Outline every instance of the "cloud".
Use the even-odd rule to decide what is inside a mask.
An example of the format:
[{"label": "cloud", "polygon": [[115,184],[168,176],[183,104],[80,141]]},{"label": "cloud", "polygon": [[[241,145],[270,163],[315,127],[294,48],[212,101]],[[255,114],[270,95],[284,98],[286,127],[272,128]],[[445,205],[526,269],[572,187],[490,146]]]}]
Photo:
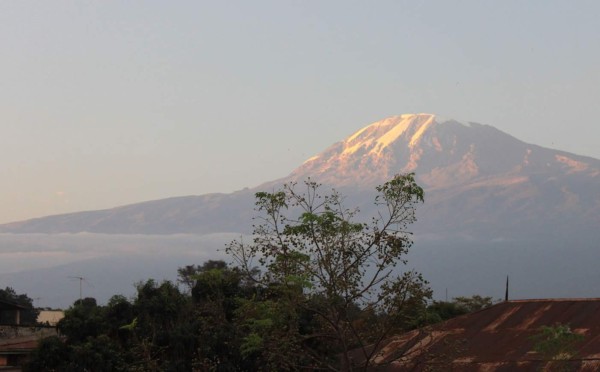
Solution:
[{"label": "cloud", "polygon": [[202,235],[181,234],[177,235],[116,235],[85,233],[76,234],[0,234],[0,274],[11,273],[40,268],[46,268],[79,261],[112,256],[136,255],[146,257],[166,257],[172,255],[185,255],[189,256],[208,255],[218,257],[225,257],[224,249],[226,244],[232,240],[239,238],[239,234],[225,233]]}]

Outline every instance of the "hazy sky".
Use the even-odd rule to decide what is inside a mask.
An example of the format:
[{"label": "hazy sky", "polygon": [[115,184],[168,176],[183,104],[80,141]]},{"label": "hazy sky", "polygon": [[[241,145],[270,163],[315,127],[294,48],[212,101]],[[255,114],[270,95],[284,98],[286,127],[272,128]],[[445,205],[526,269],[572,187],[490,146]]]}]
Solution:
[{"label": "hazy sky", "polygon": [[105,208],[152,199],[212,192],[229,192],[285,176],[306,159],[371,122],[401,113],[427,112],[459,120],[490,124],[527,142],[600,158],[600,2],[596,1],[320,1],[0,1],[0,173],[0,223],[64,212]]}]

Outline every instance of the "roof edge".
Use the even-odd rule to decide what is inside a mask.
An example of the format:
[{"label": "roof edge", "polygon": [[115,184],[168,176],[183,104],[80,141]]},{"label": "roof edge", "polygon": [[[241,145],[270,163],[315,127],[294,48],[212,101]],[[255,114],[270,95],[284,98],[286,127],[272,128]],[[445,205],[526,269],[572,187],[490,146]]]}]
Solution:
[{"label": "roof edge", "polygon": [[580,302],[584,302],[588,301],[591,302],[596,301],[600,301],[600,298],[550,298],[546,299],[523,299],[503,301],[502,301],[498,303],[513,303],[536,302],[573,302],[575,301]]}]

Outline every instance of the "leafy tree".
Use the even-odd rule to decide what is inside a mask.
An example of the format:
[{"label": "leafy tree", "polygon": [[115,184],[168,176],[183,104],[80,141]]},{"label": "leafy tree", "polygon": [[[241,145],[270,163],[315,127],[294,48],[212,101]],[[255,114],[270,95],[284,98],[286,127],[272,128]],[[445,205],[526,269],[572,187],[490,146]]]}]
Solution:
[{"label": "leafy tree", "polygon": [[58,327],[65,339],[53,337],[42,340],[24,368],[29,371],[97,371],[125,370],[127,353],[116,340],[111,339],[108,335],[112,326],[108,320],[106,307],[98,306],[94,298],[85,298],[75,302],[70,308],[65,311],[65,317],[59,321]]},{"label": "leafy tree", "polygon": [[441,322],[458,316],[463,315],[468,313],[465,308],[458,306],[455,302],[443,301],[435,301],[428,306],[423,318],[420,322],[419,326],[424,326]]},{"label": "leafy tree", "polygon": [[124,353],[107,335],[103,334],[96,337],[91,337],[82,342],[69,345],[69,356],[64,365],[60,370],[67,371],[88,371],[93,372],[116,371],[123,371],[127,367],[124,358]]},{"label": "leafy tree", "polygon": [[544,361],[550,362],[545,366],[544,370],[553,371],[567,371],[571,370],[568,361],[574,359],[578,352],[578,346],[583,340],[585,336],[573,332],[568,325],[558,323],[552,326],[541,326],[538,333],[531,337],[533,343],[533,350],[541,355]]},{"label": "leafy tree", "polygon": [[177,273],[178,271],[178,277],[177,282],[184,285],[188,291],[191,291],[195,284],[196,283],[195,276],[202,272],[202,266],[198,265],[186,265],[178,268]]},{"label": "leafy tree", "polygon": [[65,311],[65,316],[59,321],[57,326],[61,333],[66,336],[70,343],[84,342],[87,338],[93,338],[103,334],[107,327],[106,321],[104,317],[104,309],[97,305],[95,298],[85,298],[80,300],[75,301],[74,305]]},{"label": "leafy tree", "polygon": [[136,317],[134,306],[128,299],[121,295],[114,295],[109,300],[104,310],[104,317],[106,321],[107,328],[105,332],[111,339],[117,340],[124,347],[129,347],[131,340],[131,328],[126,327],[133,322]]},{"label": "leafy tree", "polygon": [[493,305],[493,298],[488,296],[484,297],[478,295],[474,295],[470,297],[456,297],[452,300],[457,306],[464,309],[468,313],[484,309]]},{"label": "leafy tree", "polygon": [[470,297],[457,297],[450,301],[435,301],[429,305],[427,307],[424,317],[420,319],[419,326],[433,324],[453,318],[462,315],[483,309],[493,305],[492,297],[483,297],[479,295],[475,295]]},{"label": "leafy tree", "polygon": [[64,370],[65,361],[69,360],[69,351],[63,340],[57,336],[51,336],[40,340],[38,346],[29,357],[28,361],[23,368],[24,372],[33,371],[46,371],[51,372]]},{"label": "leafy tree", "polygon": [[[253,243],[234,241],[226,248],[244,273],[272,297],[252,305],[246,305],[239,319],[245,319],[246,334],[242,352],[246,355],[261,352],[272,368],[291,370],[301,368],[326,368],[331,370],[367,368],[383,340],[393,332],[413,326],[420,313],[414,309],[423,309],[432,293],[420,274],[410,271],[399,274],[397,266],[406,264],[405,256],[412,243],[411,234],[406,228],[416,220],[414,207],[423,200],[423,189],[416,184],[413,173],[398,176],[376,188],[378,194],[374,201],[379,210],[369,223],[354,222],[359,210],[345,208],[342,195],[334,190],[328,195],[320,194],[320,185],[309,180],[304,185],[304,191],[299,192],[295,183],[285,185],[283,189],[272,193],[260,192],[256,194],[256,207],[260,215],[255,226]],[[257,263],[265,270],[259,276],[253,268]],[[296,217],[287,217],[289,212]],[[308,319],[308,326],[302,322]]]},{"label": "leafy tree", "polygon": [[[29,370],[92,371],[172,371],[191,370],[196,354],[198,332],[190,298],[181,293],[176,285],[167,281],[159,283],[149,279],[147,282],[138,284],[138,294],[133,304],[122,296],[113,296],[106,306],[98,306],[95,299],[91,298],[76,301],[72,307],[65,311],[65,317],[58,323],[58,327],[64,337],[64,345],[60,346],[63,340],[53,339],[41,344],[39,349],[35,352],[28,366]],[[35,366],[46,365],[50,367],[40,369]],[[56,358],[52,353],[61,356]]]},{"label": "leafy tree", "polygon": [[201,265],[188,265],[178,268],[178,277],[177,282],[184,285],[187,289],[191,291],[196,285],[196,281],[198,276],[207,271],[215,269],[226,269],[227,263],[221,260],[210,260]]},{"label": "leafy tree", "polygon": [[139,283],[137,287],[138,293],[133,305],[136,317],[126,328],[132,332],[134,339],[134,344],[132,351],[137,362],[136,370],[154,370],[169,371],[190,370],[192,361],[195,355],[197,340],[196,336],[197,330],[193,320],[193,310],[190,298],[181,293],[178,287],[170,281],[164,281],[159,284],[151,279],[143,283]]},{"label": "leafy tree", "polygon": [[231,268],[223,261],[209,261],[198,267],[197,273],[193,277],[195,284],[192,290],[192,295],[198,328],[198,356],[194,366],[202,370],[216,370],[220,371],[249,370],[258,368],[252,358],[243,358],[240,349],[243,336],[240,332],[239,325],[236,321],[236,314],[243,303],[256,294],[254,286],[246,281],[238,268]]}]

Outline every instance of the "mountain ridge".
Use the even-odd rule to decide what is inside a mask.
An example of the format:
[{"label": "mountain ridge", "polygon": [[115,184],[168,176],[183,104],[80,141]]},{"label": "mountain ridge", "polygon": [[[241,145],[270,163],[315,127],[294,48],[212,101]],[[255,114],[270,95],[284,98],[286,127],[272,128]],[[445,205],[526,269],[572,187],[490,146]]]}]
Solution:
[{"label": "mountain ridge", "polygon": [[445,234],[458,233],[496,238],[513,234],[544,233],[550,225],[552,233],[563,234],[568,232],[593,234],[600,221],[600,160],[526,143],[491,126],[470,122],[466,124],[440,118],[432,114],[404,114],[387,118],[367,125],[307,160],[287,176],[255,187],[226,194],[217,193],[161,199],[96,211],[78,212],[0,225],[0,233],[69,233],[86,232],[116,234],[158,234],[232,232],[248,233],[251,228],[255,191],[276,189],[286,182],[299,181],[309,178],[343,191],[363,209],[369,210],[373,186],[383,183],[399,173],[415,172],[418,182],[426,189],[426,201],[419,211],[419,222],[415,227],[417,232]]},{"label": "mountain ridge", "polygon": [[[318,178],[330,168],[335,167],[337,171],[351,170],[374,176],[380,182],[390,179],[396,173],[412,172],[418,170],[418,175],[427,183],[427,179],[423,175],[441,166],[448,166],[463,159],[463,169],[455,169],[463,174],[468,173],[473,175],[480,170],[484,170],[483,174],[488,174],[508,171],[519,160],[514,157],[520,153],[526,158],[535,148],[539,152],[556,151],[523,142],[491,126],[470,122],[466,125],[450,119],[438,123],[433,114],[406,114],[388,118],[371,124],[354,133],[345,140],[332,145],[319,154],[310,158],[292,172],[291,176],[302,177],[309,175]],[[563,163],[595,162],[596,175],[600,174],[600,160],[559,151],[562,157]],[[485,148],[494,158],[495,164],[488,159],[476,159],[480,162],[484,161],[484,168],[476,167],[472,158],[474,154],[474,144]],[[343,175],[333,174],[331,179],[321,178],[325,182],[339,185],[346,183],[355,184],[356,174],[351,174],[348,181],[343,180]],[[349,153],[354,157],[348,162]],[[433,186],[433,182],[428,182],[427,186]],[[529,153],[522,149],[528,147]],[[572,156],[580,159],[573,161]],[[355,143],[362,136],[362,141]],[[529,160],[524,159],[525,166]],[[439,152],[445,156],[440,158]]]},{"label": "mountain ridge", "polygon": [[254,213],[254,192],[277,190],[284,183],[301,182],[308,177],[323,184],[325,194],[331,186],[342,192],[347,207],[358,207],[361,211],[360,218],[377,213],[373,206],[374,186],[404,171],[415,171],[417,182],[425,188],[425,202],[417,207],[417,222],[410,227],[415,243],[407,257],[410,268],[423,273],[440,301],[449,290],[452,296],[488,295],[496,298],[503,296],[506,276],[511,277],[511,298],[597,296],[598,275],[596,266],[600,237],[600,160],[526,143],[493,127],[472,122],[465,124],[425,114],[391,116],[368,130],[364,127],[309,159],[285,177],[235,192],[173,197],[131,204],[109,209],[52,216],[0,225],[1,264],[12,272],[0,273],[0,280],[33,297],[44,297],[56,306],[66,307],[77,298],[78,288],[64,284],[65,278],[74,274],[91,278],[98,285],[88,293],[104,303],[116,292],[129,296],[136,292],[132,283],[147,278],[176,280],[176,268],[210,259],[225,259],[223,248],[234,239],[251,232]]}]

